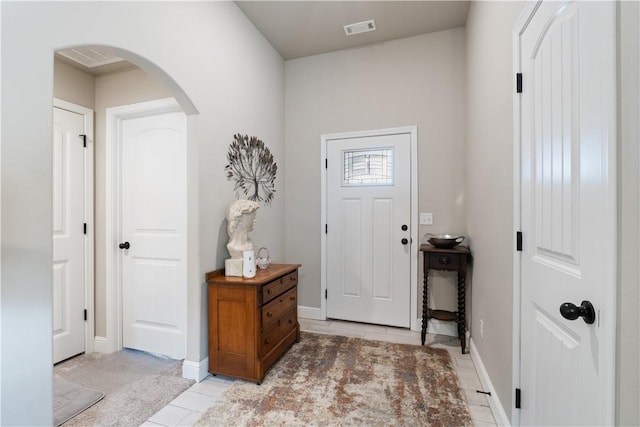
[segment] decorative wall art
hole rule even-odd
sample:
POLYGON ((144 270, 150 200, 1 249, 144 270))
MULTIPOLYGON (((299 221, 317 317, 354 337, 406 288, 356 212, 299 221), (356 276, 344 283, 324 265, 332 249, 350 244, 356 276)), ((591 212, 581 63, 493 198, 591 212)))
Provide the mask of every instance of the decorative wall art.
POLYGON ((227 178, 235 181, 234 189, 236 193, 236 197, 240 197, 240 190, 250 200, 270 204, 274 197, 277 166, 270 151, 261 140, 254 136, 236 134, 227 154, 229 164, 224 168, 227 172, 227 178))

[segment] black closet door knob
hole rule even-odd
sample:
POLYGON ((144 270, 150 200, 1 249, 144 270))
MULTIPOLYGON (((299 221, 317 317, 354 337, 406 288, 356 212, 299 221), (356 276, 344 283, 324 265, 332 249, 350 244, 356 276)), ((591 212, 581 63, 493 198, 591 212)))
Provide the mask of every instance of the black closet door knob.
POLYGON ((127 240, 126 242, 122 243, 119 244, 119 248, 122 249, 128 250, 130 248, 130 244, 127 240))
POLYGON ((571 320, 575 320, 579 317, 582 317, 586 324, 594 324, 596 316, 594 308, 592 304, 588 301, 582 301, 581 306, 579 307, 572 303, 564 302, 560 307, 560 312, 562 316, 566 319, 571 320))

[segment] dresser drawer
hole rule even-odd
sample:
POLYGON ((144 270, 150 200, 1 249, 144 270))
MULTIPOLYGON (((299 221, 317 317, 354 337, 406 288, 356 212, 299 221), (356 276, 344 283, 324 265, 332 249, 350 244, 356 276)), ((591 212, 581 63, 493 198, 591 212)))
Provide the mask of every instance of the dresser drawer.
POLYGON ((430 268, 435 268, 435 269, 456 271, 460 268, 460 257, 455 254, 439 253, 429 253, 429 264, 430 268))
POLYGON ((266 356, 273 348, 275 348, 286 335, 296 328, 297 316, 297 308, 289 311, 280 318, 275 321, 272 328, 266 330, 261 335, 261 339, 259 349, 259 356, 266 356))
POLYGON ((263 303, 266 303, 297 284, 298 282, 298 271, 296 270, 262 287, 262 299, 263 303))
POLYGON ((295 287, 263 306, 261 310, 262 330, 265 331, 275 324, 283 315, 285 313, 294 308, 297 310, 297 287, 295 287))

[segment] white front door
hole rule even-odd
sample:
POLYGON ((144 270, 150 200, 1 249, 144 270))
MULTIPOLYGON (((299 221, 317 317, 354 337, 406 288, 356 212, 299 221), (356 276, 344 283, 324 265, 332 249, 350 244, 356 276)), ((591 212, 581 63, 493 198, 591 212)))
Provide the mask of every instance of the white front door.
POLYGON ((326 248, 327 317, 346 320, 402 327, 410 327, 411 292, 411 133, 398 133, 357 137, 327 138, 326 143, 327 163, 326 248))
POLYGON ((80 135, 85 134, 84 115, 54 107, 53 112, 53 340, 54 364, 85 351, 85 267, 84 166, 84 148, 83 139, 80 135))
POLYGON ((543 2, 529 19, 523 16, 524 30, 519 40, 522 75, 521 116, 521 192, 523 247, 521 258, 521 425, 612 425, 614 421, 614 370, 616 261, 615 110, 615 2, 543 2))
POLYGON ((141 104, 141 113, 122 120, 119 147, 121 155, 121 214, 120 247, 122 271, 122 347, 162 354, 175 358, 184 358, 186 354, 186 311, 187 289, 186 256, 186 214, 187 210, 186 187, 186 115, 182 112, 155 112, 152 103, 141 104))

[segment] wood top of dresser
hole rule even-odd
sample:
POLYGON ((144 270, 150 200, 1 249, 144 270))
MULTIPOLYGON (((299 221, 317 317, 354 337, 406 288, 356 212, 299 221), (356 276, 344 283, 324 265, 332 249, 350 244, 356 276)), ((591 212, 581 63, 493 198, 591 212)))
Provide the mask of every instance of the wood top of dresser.
POLYGON ((257 269, 255 278, 248 278, 233 276, 224 276, 224 269, 217 270, 206 273, 205 277, 207 282, 212 282, 222 284, 255 285, 261 285, 269 282, 274 279, 292 272, 298 269, 302 265, 298 264, 272 264, 266 269, 257 269))

